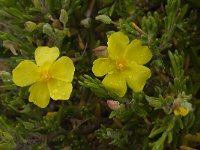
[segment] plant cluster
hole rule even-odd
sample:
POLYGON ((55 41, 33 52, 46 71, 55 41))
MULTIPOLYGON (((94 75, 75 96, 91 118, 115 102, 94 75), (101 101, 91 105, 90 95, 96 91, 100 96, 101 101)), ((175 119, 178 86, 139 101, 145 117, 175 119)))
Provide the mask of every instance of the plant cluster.
POLYGON ((200 49, 199 45, 200 39, 200 21, 198 20, 200 4, 197 0, 64 0, 0 0, 0 137, 0 150, 30 149, 47 150, 51 149, 74 150, 119 150, 173 150, 177 149, 184 150, 200 149, 200 49))

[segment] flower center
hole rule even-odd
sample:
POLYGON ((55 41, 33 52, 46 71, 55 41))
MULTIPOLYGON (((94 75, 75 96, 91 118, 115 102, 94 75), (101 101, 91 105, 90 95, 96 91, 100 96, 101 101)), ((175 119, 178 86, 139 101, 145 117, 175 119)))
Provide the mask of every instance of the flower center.
POLYGON ((44 81, 48 81, 52 78, 48 71, 49 70, 43 70, 41 73, 41 79, 44 81))
POLYGON ((125 69, 126 67, 126 61, 123 59, 120 59, 116 60, 116 66, 117 70, 120 70, 121 71, 125 69))

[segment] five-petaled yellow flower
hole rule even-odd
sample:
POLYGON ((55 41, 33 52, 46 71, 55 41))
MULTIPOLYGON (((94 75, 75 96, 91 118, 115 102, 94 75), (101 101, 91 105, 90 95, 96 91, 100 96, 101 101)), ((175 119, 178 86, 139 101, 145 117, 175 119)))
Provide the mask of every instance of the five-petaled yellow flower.
POLYGON ((42 108, 46 107, 49 103, 50 99, 50 97, 55 100, 65 100, 69 99, 72 89, 72 85, 71 83, 73 79, 75 68, 71 59, 65 56, 61 57, 62 58, 57 59, 59 56, 59 49, 55 47, 50 48, 45 46, 43 47, 38 47, 35 51, 35 58, 36 64, 29 60, 25 60, 20 63, 13 71, 13 82, 17 85, 22 87, 30 85, 29 92, 30 92, 29 101, 32 102, 38 106, 42 108))
POLYGON ((106 88, 121 97, 123 97, 125 94, 127 90, 127 84, 134 92, 138 92, 142 91, 147 79, 151 77, 151 73, 150 69, 144 66, 143 65, 150 61, 152 57, 152 53, 151 52, 147 46, 142 46, 142 44, 140 40, 136 39, 132 41, 129 44, 129 39, 126 35, 121 32, 114 32, 108 39, 108 43, 107 41, 108 47, 107 46, 108 53, 108 57, 106 58, 98 58, 98 59, 94 61, 92 70, 96 77, 101 77, 105 75, 106 75, 102 82, 105 87, 106 88))
POLYGON ((177 117, 177 115, 186 116, 189 112, 190 111, 186 108, 179 106, 180 107, 176 107, 174 110, 174 113, 177 117))

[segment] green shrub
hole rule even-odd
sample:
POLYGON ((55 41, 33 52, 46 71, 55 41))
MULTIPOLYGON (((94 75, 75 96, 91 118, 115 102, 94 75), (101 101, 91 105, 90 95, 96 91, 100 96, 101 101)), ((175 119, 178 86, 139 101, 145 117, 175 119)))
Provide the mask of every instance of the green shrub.
POLYGON ((0 124, 0 149, 5 150, 15 149, 46 150, 50 149, 77 150, 109 150, 113 149, 144 150, 173 150, 178 149, 185 150, 200 149, 200 72, 200 37, 200 21, 198 20, 200 4, 197 0, 134 0, 37 0, 0 0, 0 124), (73 81, 73 89, 69 101, 51 101, 46 108, 41 108, 28 101, 29 92, 27 87, 19 87, 12 82, 12 71, 22 60, 34 60, 34 50, 40 46, 59 47, 60 55, 70 57, 73 61, 76 68, 73 81), (151 77, 146 81, 146 85, 141 92, 134 92, 129 87, 123 98, 102 84, 103 77, 96 78, 92 71, 93 62, 98 56, 103 56, 107 45, 107 36, 119 30, 129 37, 130 41, 138 39, 151 50, 153 57, 146 65, 151 71, 151 77))

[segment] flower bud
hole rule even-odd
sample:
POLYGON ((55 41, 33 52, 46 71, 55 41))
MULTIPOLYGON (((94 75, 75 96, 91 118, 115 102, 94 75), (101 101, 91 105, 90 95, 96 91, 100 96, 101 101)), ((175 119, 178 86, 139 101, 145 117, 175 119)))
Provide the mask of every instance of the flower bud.
POLYGON ((117 101, 111 100, 107 100, 107 104, 110 109, 112 110, 116 110, 120 108, 120 103, 117 101))
POLYGON ((36 23, 35 23, 31 21, 27 21, 26 23, 25 21, 25 29, 30 32, 32 32, 34 29, 35 31, 36 25, 37 27, 36 23))
POLYGON ((99 58, 102 57, 107 57, 108 55, 107 50, 107 46, 100 46, 98 47, 93 49, 94 55, 99 58))

